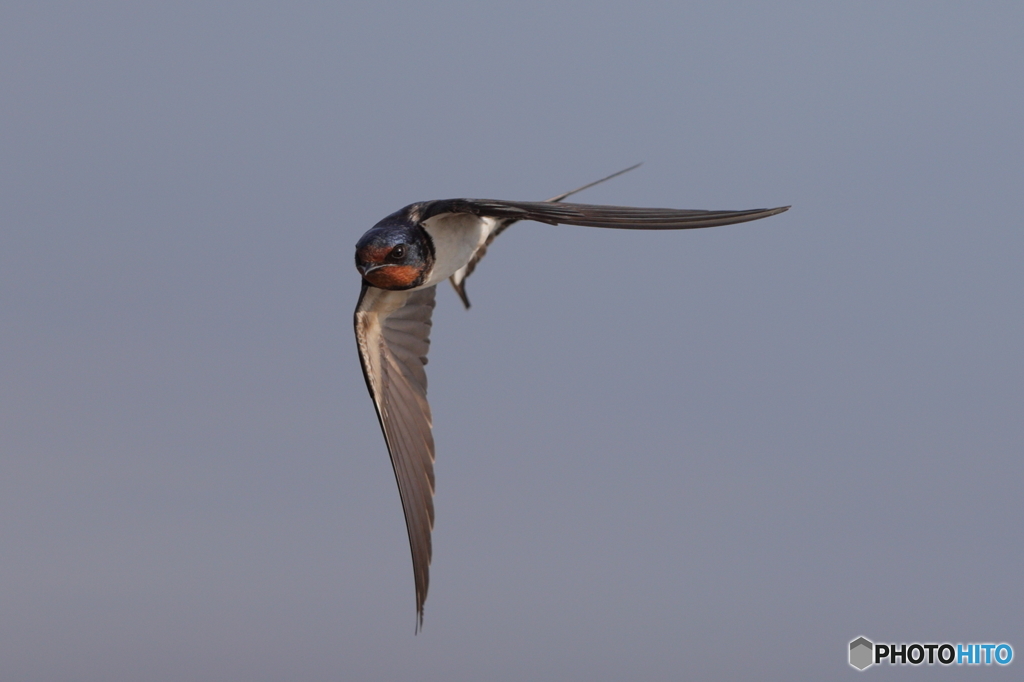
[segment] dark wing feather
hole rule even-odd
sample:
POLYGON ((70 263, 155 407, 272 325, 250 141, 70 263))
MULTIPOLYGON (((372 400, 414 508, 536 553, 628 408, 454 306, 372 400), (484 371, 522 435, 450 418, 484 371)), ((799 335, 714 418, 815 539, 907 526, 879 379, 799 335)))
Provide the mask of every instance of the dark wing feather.
POLYGON ((656 230, 667 229, 696 229, 745 222, 778 214, 788 210, 789 206, 769 209, 756 209, 736 211, 714 211, 627 207, 583 204, 538 202, 520 202, 496 200, 453 199, 430 202, 423 207, 423 219, 443 213, 463 213, 506 220, 531 220, 555 225, 564 224, 608 228, 656 230))
POLYGON ((429 567, 431 560, 431 535, 434 519, 433 495, 434 491, 434 447, 430 409, 426 396, 427 382, 425 368, 436 287, 413 291, 386 291, 364 284, 354 316, 355 332, 365 379, 375 407, 391 458, 403 505, 413 560, 418 620, 417 629, 422 625, 423 609, 429 585, 429 567))

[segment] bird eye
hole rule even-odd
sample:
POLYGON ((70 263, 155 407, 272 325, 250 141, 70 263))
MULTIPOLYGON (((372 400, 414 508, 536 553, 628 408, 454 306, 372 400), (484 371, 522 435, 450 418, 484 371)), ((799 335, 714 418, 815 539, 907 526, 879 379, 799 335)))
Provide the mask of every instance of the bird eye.
POLYGON ((394 247, 389 254, 389 258, 393 260, 399 260, 405 257, 406 251, 405 245, 401 244, 394 247))

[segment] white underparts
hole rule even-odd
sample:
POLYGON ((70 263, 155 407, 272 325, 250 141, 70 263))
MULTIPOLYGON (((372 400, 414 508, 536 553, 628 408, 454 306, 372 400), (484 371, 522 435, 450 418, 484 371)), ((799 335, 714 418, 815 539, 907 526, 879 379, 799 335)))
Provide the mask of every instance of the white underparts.
POLYGON ((435 285, 450 277, 466 265, 480 246, 485 242, 488 235, 497 223, 493 218, 485 218, 465 213, 445 213, 430 218, 422 223, 433 242, 435 251, 433 268, 427 280, 419 288, 435 285))

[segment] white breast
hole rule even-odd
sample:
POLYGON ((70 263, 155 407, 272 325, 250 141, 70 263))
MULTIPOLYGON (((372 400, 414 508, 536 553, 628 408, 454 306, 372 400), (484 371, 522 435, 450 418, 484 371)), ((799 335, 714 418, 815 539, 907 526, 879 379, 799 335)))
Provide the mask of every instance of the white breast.
POLYGON ((487 236, 497 223, 493 218, 485 218, 465 213, 446 213, 430 218, 423 222, 423 226, 431 237, 435 248, 435 261, 429 277, 422 287, 431 286, 442 282, 468 263, 476 251, 485 241, 487 236))

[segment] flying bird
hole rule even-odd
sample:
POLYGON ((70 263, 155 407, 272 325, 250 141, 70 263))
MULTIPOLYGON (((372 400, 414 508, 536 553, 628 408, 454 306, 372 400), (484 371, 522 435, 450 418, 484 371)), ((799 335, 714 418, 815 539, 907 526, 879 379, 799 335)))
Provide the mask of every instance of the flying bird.
POLYGON ((639 164, 542 202, 465 199, 435 200, 411 204, 381 220, 361 237, 356 245, 355 263, 363 281, 354 316, 355 333, 364 377, 374 404, 395 473, 404 510, 412 556, 416 596, 417 630, 422 626, 432 552, 431 535, 434 522, 434 445, 425 368, 437 284, 449 279, 466 308, 470 306, 465 287, 466 278, 471 275, 496 237, 516 221, 529 220, 543 223, 640 230, 667 230, 705 228, 755 220, 785 212, 789 207, 735 211, 714 211, 644 208, 564 203, 569 196, 636 168, 639 164))

